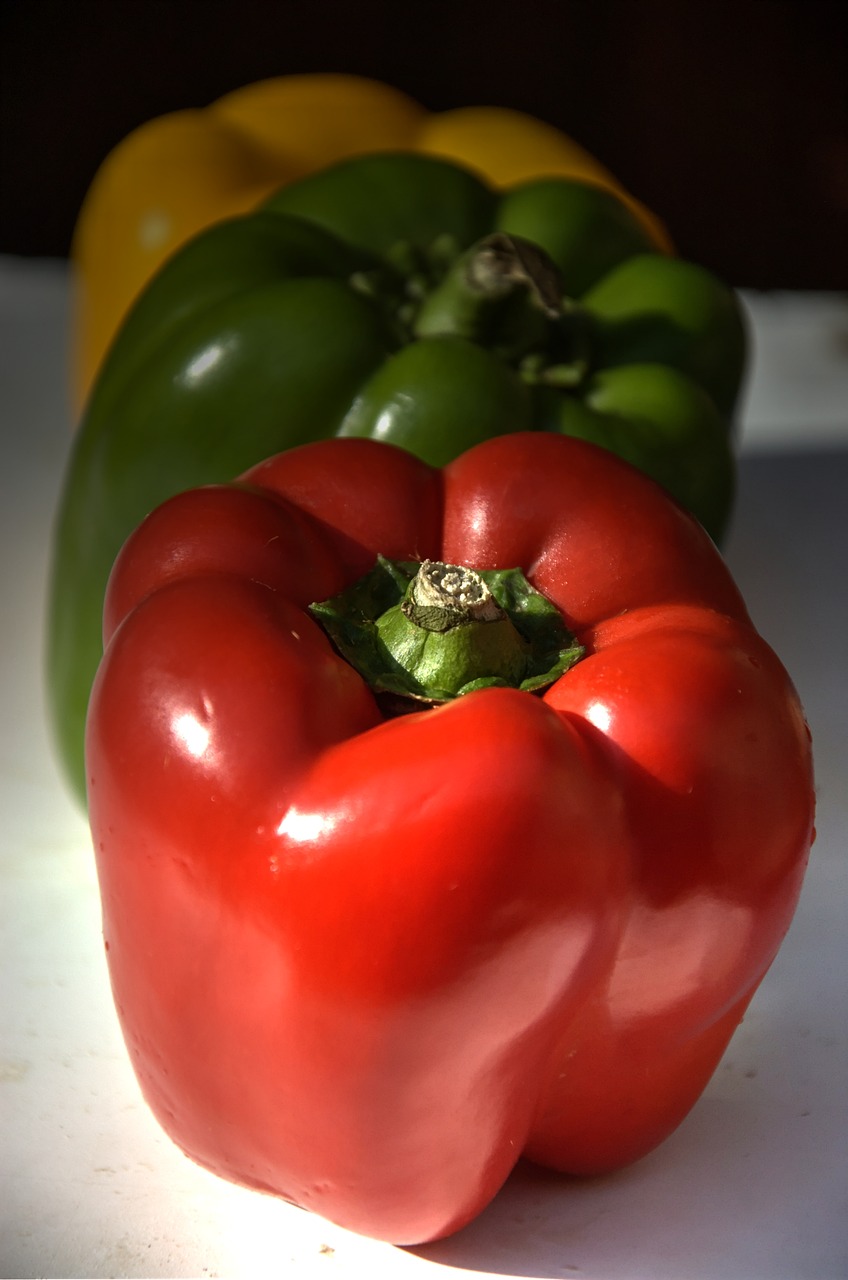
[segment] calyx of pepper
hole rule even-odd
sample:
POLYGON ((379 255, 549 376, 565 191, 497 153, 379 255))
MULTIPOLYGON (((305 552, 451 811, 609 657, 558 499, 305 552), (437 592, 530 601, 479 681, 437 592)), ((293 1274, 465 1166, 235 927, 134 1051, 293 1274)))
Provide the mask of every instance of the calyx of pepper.
POLYGON ((554 682, 584 654, 553 604, 530 584, 520 569, 480 570, 428 560, 421 562, 392 561, 379 556, 373 569, 344 593, 309 607, 339 652, 363 677, 390 713, 443 703, 479 689, 498 686, 538 692, 554 682))

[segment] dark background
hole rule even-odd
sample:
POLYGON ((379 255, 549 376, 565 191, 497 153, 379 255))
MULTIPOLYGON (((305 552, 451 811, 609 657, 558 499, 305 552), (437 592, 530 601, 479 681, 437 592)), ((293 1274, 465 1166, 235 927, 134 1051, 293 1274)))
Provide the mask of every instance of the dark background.
POLYGON ((434 111, 472 104, 508 105, 539 115, 577 138, 668 223, 679 250, 744 288, 848 289, 848 5, 832 0, 527 0, 524 5, 458 0, 452 3, 304 0, 271 4, 253 0, 135 0, 0 0, 0 253, 65 256, 84 192, 104 154, 134 127, 161 112, 205 104, 238 85, 278 74, 332 70, 363 74, 394 84, 434 111))

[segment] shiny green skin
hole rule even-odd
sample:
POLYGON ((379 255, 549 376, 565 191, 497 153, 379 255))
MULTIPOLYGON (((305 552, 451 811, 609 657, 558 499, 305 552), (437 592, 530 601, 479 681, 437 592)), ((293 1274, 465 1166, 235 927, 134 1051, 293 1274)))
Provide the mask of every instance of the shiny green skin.
POLYGON ((729 424, 745 361, 745 332, 734 293, 697 266, 655 253, 643 228, 610 193, 560 178, 531 182, 499 195, 462 168, 421 155, 379 155, 343 163, 286 188, 254 214, 216 225, 178 252, 146 288, 118 334, 91 397, 68 467, 56 527, 49 601, 48 699, 62 761, 74 787, 84 797, 83 735, 88 696, 101 653, 101 614, 108 572, 125 538, 150 510, 180 489, 230 480, 256 462, 286 448, 331 435, 369 435, 394 442, 438 467, 488 436, 528 429, 556 430, 588 438, 629 459, 667 487, 718 539, 730 510, 734 468, 729 424), (582 353, 575 385, 562 390, 528 374, 498 337, 449 333, 416 338, 400 244, 426 258, 433 283, 440 253, 454 256, 497 230, 538 243, 558 267, 582 353))

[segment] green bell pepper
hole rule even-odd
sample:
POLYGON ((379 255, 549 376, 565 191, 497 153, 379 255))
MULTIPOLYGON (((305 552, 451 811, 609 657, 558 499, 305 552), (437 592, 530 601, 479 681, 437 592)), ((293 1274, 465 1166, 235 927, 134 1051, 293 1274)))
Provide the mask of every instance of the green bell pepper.
POLYGON ((529 429, 554 430, 596 441, 653 475, 719 539, 731 508, 734 468, 730 422, 744 368, 746 335, 735 293, 698 266, 660 253, 642 223, 609 191, 575 181, 544 178, 498 193, 461 167, 423 155, 385 154, 350 160, 283 189, 255 213, 214 225, 180 250, 148 285, 117 335, 93 392, 70 459, 56 529, 49 604, 48 691, 60 754, 75 787, 84 795, 83 734, 88 697, 101 653, 101 615, 106 579, 124 540, 151 508, 181 489, 230 479, 266 456, 320 437, 354 435, 394 442, 438 467, 486 437, 529 429))

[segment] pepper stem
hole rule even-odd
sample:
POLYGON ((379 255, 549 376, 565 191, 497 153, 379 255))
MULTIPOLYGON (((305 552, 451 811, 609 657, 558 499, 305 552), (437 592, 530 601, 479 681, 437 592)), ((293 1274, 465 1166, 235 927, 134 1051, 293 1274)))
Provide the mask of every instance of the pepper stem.
POLYGON ((531 586, 520 570, 478 570, 439 561, 395 562, 379 557, 374 570, 345 592, 331 600, 310 606, 312 615, 320 622, 342 656, 356 668, 377 694, 433 705, 485 687, 507 686, 533 692, 550 684, 582 655, 556 608, 531 586))
POLYGON ((475 244, 455 261, 438 284, 423 300, 413 323, 414 337, 457 336, 492 347, 511 357, 517 357, 544 344, 551 325, 562 313, 562 288, 556 266, 544 252, 532 243, 497 231, 475 244))
POLYGON ((401 602, 376 619, 377 642, 390 667, 396 664, 419 693, 434 691, 454 696, 471 683, 485 679, 511 684, 521 680, 526 664, 528 646, 479 574, 468 568, 425 560, 419 568, 401 602))
POLYGON ((420 566, 401 605, 402 612, 416 625, 429 631, 444 632, 456 626, 476 622, 501 621, 506 615, 494 599, 490 590, 479 574, 466 567, 425 560, 420 566))

